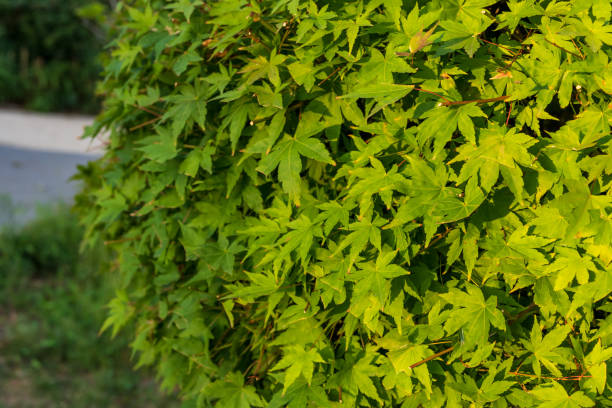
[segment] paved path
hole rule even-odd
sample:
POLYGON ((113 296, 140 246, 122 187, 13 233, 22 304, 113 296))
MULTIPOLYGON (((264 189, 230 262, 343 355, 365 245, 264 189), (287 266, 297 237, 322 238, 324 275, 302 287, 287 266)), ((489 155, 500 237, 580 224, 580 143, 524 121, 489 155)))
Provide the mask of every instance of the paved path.
POLYGON ((86 140, 80 139, 85 127, 92 123, 93 117, 76 115, 56 114, 42 114, 10 109, 0 109, 0 145, 5 145, 53 152, 74 153, 100 155, 104 144, 99 141, 86 140))
POLYGON ((76 166, 97 158, 102 154, 102 143, 79 139, 85 126, 90 124, 93 119, 88 117, 67 115, 36 114, 13 110, 0 110, 0 225, 15 222, 19 224, 31 218, 34 214, 37 206, 62 201, 70 203, 79 187, 77 182, 69 180, 76 171, 76 166))

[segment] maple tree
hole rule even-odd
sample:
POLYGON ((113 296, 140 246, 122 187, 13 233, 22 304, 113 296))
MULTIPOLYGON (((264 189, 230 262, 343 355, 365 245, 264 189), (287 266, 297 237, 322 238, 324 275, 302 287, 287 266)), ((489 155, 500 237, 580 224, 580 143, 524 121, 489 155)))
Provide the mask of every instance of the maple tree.
POLYGON ((106 96, 105 108, 88 135, 107 129, 111 140, 105 157, 80 170, 87 187, 77 199, 90 242, 102 238, 118 255, 112 268, 119 285, 104 328, 132 327, 138 365, 155 365, 166 388, 179 387, 184 398, 204 407, 319 407, 328 406, 469 407, 600 407, 612 405, 612 384, 609 361, 612 356, 612 191, 611 6, 606 0, 528 0, 336 1, 292 0, 148 1, 119 2, 115 14, 117 31, 101 87, 106 96))

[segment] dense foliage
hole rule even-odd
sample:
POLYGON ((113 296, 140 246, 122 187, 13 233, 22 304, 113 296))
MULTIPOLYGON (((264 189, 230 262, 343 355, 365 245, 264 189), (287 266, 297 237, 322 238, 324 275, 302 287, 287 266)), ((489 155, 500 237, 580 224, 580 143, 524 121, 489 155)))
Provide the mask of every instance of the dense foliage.
POLYGON ((78 199, 91 240, 102 239, 119 254, 114 269, 122 281, 105 326, 117 331, 127 322, 136 322, 133 346, 140 365, 155 364, 166 387, 179 386, 185 396, 206 407, 400 406, 405 407, 600 407, 612 405, 609 359, 612 355, 612 197, 611 84, 612 31, 609 1, 382 0, 360 1, 270 0, 173 1, 135 0, 118 5, 116 17, 121 33, 110 47, 114 58, 105 70, 106 107, 91 134, 106 128, 111 134, 107 156, 80 172, 89 186, 78 199))
POLYGON ((106 37, 102 16, 108 9, 109 1, 97 2, 90 0, 0 0, 0 103, 20 104, 32 109, 44 111, 61 111, 98 112, 100 102, 94 97, 95 85, 101 69, 97 56, 102 49, 106 37))

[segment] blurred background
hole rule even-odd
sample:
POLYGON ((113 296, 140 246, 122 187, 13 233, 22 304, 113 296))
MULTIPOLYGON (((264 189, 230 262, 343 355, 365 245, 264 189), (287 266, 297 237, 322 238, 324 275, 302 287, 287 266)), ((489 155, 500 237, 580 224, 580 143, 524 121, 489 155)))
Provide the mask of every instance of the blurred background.
POLYGON ((103 245, 79 251, 83 230, 71 209, 74 194, 79 190, 78 180, 70 180, 77 167, 103 155, 104 140, 79 139, 101 107, 101 98, 95 93, 104 57, 100 55, 112 31, 109 13, 116 4, 116 0, 0 0, 0 408, 29 407, 177 407, 177 397, 160 394, 153 373, 141 370, 133 372, 127 338, 119 336, 112 341, 108 333, 98 334, 106 313, 106 305, 114 290, 112 276, 108 271, 110 258, 103 245))

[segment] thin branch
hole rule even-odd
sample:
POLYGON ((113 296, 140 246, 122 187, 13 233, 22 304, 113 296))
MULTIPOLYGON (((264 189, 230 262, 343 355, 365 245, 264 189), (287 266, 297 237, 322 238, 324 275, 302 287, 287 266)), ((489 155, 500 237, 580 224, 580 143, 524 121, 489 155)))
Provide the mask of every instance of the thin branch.
POLYGON ((514 63, 523 52, 523 48, 521 48, 517 54, 514 57, 511 61, 507 68, 509 70, 512 66, 514 63))
POLYGON ((415 368, 432 360, 436 358, 446 354, 454 350, 454 346, 452 346, 448 348, 439 352, 420 361, 411 365, 409 368, 411 369, 415 368))
POLYGON ((502 101, 510 97, 509 95, 503 95, 505 96, 494 97, 496 98, 479 99, 475 100, 459 101, 448 101, 441 104, 444 106, 450 106, 467 104, 472 103, 487 103, 499 101, 502 101))
POLYGON ((514 56, 517 54, 512 50, 511 49, 500 44, 495 43, 487 40, 481 37, 479 37, 479 39, 486 43, 496 46, 500 48, 504 49, 509 52, 514 56))
POLYGON ((511 374, 517 376, 522 376, 532 378, 541 379, 545 379, 557 381, 578 381, 582 379, 583 378, 590 378, 593 376, 587 375, 581 375, 561 377, 555 377, 539 376, 531 374, 523 373, 521 373, 517 371, 513 372, 509 372, 508 374, 511 374))
POLYGON ((544 40, 546 41, 552 45, 570 54, 580 58, 583 59, 585 58, 581 55, 580 55, 568 50, 565 48, 547 39, 544 40))
POLYGON ((339 71, 342 67, 339 66, 330 74, 324 79, 317 84, 317 86, 321 86, 323 84, 339 71))
MULTIPOLYGON (((454 350, 455 345, 445 349, 411 365, 410 368, 412 369, 428 362, 443 355, 447 354, 454 350)), ((529 305, 522 311, 515 316, 508 319, 505 321, 509 324, 512 324, 528 314, 533 310, 537 308, 537 304, 533 303, 529 305)), ((521 373, 515 374, 520 375, 521 373)), ((568 377, 562 377, 565 378, 570 378, 568 377)))
POLYGON ((436 96, 442 99, 448 103, 453 102, 451 101, 442 95, 431 91, 416 87, 414 87, 414 90, 431 94, 432 95, 436 96))
POLYGON ((140 110, 144 111, 153 115, 157 117, 161 117, 160 113, 154 111, 149 108, 144 107, 136 105, 137 104, 132 104, 132 106, 140 110))
POLYGON ((534 310, 538 308, 537 304, 533 303, 529 305, 523 310, 513 317, 509 318, 507 321, 508 324, 513 324, 520 320, 524 317, 526 316, 534 310))
POLYGON ((278 48, 280 51, 282 47, 288 36, 290 32, 290 28, 295 18, 296 17, 292 17, 290 21, 286 24, 285 29, 285 33, 284 33, 278 48))
POLYGON ((450 227, 443 232, 439 234, 438 235, 435 239, 433 239, 425 249, 428 249, 445 237, 451 232, 451 231, 450 227))
POLYGON ((513 106, 513 102, 510 102, 507 117, 505 122, 505 126, 508 127, 508 123, 509 123, 510 116, 513 106))
POLYGON ((159 116, 150 120, 135 126, 129 129, 129 131, 133 131, 148 125, 154 123, 162 118, 159 116))
POLYGON ((584 60, 586 58, 584 54, 582 53, 580 49, 576 43, 573 39, 570 39, 573 44, 577 50, 580 54, 581 58, 584 60))

